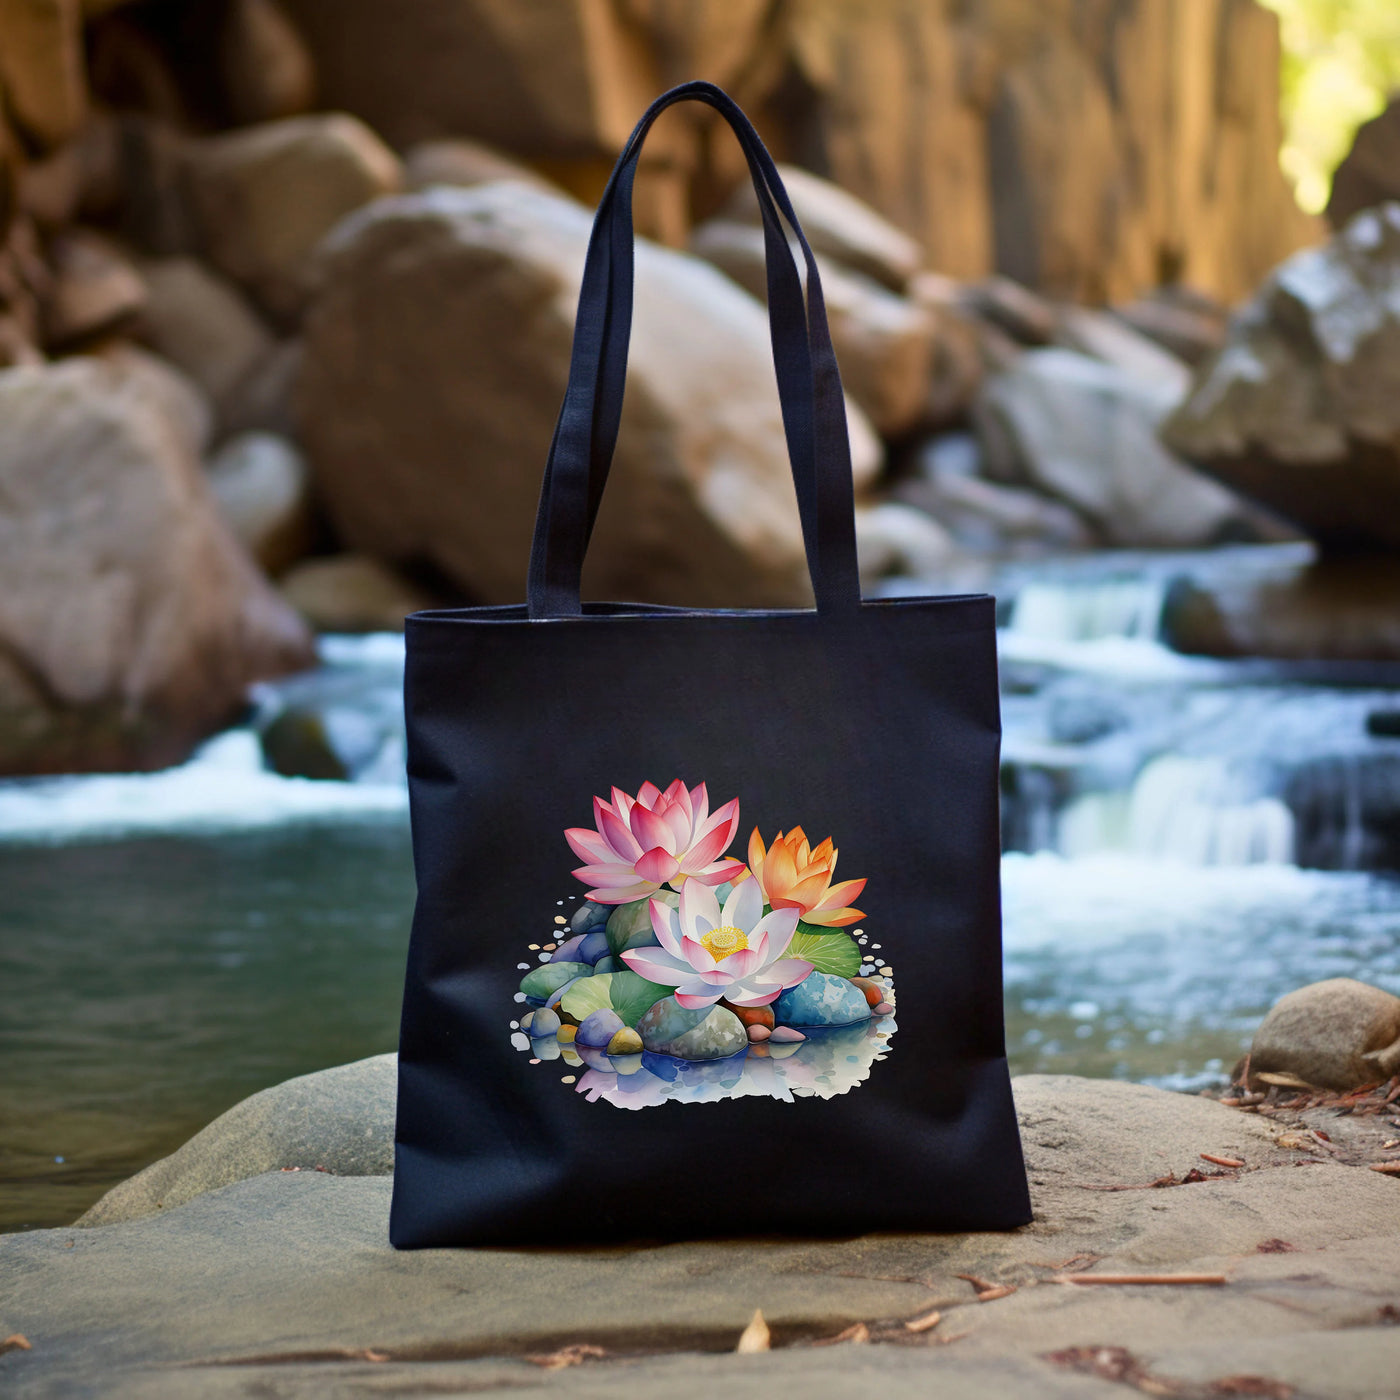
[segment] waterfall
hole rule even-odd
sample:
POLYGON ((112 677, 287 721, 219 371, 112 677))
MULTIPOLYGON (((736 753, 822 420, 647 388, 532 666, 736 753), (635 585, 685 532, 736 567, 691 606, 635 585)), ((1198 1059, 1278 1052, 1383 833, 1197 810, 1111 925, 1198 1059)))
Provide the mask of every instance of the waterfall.
POLYGON ((1029 582, 1020 589, 1013 603, 1009 625, 1010 632, 1045 641, 1080 642, 1112 637, 1156 641, 1166 590, 1162 581, 1140 577, 1073 582, 1029 582))
POLYGON ((1088 793, 1070 802, 1059 816, 1056 847, 1071 858, 1113 850, 1196 865, 1229 866, 1293 863, 1295 842, 1294 815, 1280 798, 1251 793, 1247 784, 1221 759, 1163 755, 1144 765, 1127 793, 1088 793))

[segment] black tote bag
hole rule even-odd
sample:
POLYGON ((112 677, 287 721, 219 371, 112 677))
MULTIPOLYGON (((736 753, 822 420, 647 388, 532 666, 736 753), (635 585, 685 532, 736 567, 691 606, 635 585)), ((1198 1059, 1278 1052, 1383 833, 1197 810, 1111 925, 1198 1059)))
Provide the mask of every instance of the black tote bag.
POLYGON ((569 383, 545 472, 524 605, 421 612, 407 621, 406 701, 411 812, 418 889, 403 1003, 391 1240, 397 1247, 598 1242, 645 1238, 1011 1228, 1031 1218, 1005 1056, 1001 996, 998 800, 999 715, 992 598, 975 596, 861 602, 845 409, 815 263, 771 158, 739 108, 713 84, 689 83, 658 98, 630 137, 598 208, 583 279, 569 383), (620 423, 632 298, 631 189, 641 142, 657 114, 683 98, 708 102, 735 128, 751 169, 766 233, 771 331, 784 421, 816 603, 814 611, 708 611, 580 601, 580 572, 620 423), (806 265, 805 291, 779 213, 797 236, 806 265))

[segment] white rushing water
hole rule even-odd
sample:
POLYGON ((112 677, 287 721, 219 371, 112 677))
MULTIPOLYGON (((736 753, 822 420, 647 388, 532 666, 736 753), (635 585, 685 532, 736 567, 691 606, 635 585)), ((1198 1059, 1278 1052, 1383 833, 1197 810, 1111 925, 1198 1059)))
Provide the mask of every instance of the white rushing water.
MULTIPOLYGON (((1111 577, 1029 582, 1005 611, 998 641, 1003 677, 1004 936, 1009 1044, 1017 1068, 1143 1077, 1180 1089, 1220 1080, 1263 1011, 1277 996, 1310 980, 1348 974, 1400 992, 1400 880, 1364 868, 1395 863, 1375 834, 1389 822, 1400 743, 1368 732, 1369 714, 1400 709, 1400 686, 1392 690, 1297 684, 1247 665, 1176 655, 1156 640, 1164 590, 1155 579, 1111 577)), ((0 843, 71 847, 42 858, 81 856, 83 844, 157 834, 208 834, 285 827, 290 848, 298 824, 406 821, 401 702, 403 639, 383 636, 323 638, 319 671, 255 690, 250 722, 211 740, 186 763, 163 772, 0 781, 0 843), (309 715, 349 758, 353 782, 284 777, 270 770, 260 736, 282 718, 309 715)), ((363 915, 359 905, 343 911, 349 928, 363 915)))
MULTIPOLYGON (((357 782, 322 781, 282 776, 267 769, 257 732, 246 726, 230 730, 209 740, 184 764, 152 773, 101 774, 0 781, 0 842, 49 842, 110 839, 146 833, 238 831, 298 822, 404 814, 408 808, 402 742, 390 734, 357 782)), ((404 652, 403 637, 395 633, 360 637, 338 636, 321 638, 322 677, 376 687, 375 697, 395 696, 401 685, 404 652)), ((278 704, 279 687, 258 687, 253 700, 263 709, 278 704)))
POLYGON ((45 842, 99 839, 169 831, 228 831, 280 825, 288 822, 406 812, 408 791, 403 783, 347 783, 283 777, 264 769, 258 737, 249 730, 233 730, 211 740, 183 765, 153 773, 96 775, 0 783, 0 840, 45 842))
POLYGON ((1026 851, 1054 851, 1071 859, 1110 853, 1203 866, 1318 864, 1351 870, 1385 860, 1400 768, 1400 745, 1367 729, 1371 713, 1397 708, 1397 691, 1290 682, 1276 666, 1177 655, 1156 640, 1166 591, 1159 579, 1109 577, 1030 582, 1017 595, 997 640, 1007 684, 1003 708, 1009 846, 1026 851))

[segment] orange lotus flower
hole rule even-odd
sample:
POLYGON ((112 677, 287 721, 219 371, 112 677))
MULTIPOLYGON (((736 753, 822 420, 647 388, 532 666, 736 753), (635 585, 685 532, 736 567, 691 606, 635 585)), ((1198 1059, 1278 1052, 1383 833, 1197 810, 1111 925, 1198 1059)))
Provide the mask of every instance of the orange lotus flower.
POLYGON ((757 828, 752 831, 748 847, 748 868, 762 889, 767 903, 773 908, 799 908, 803 921, 817 926, 838 927, 853 924, 864 917, 863 912, 850 905, 867 884, 864 878, 831 884, 838 853, 829 837, 813 850, 801 826, 785 834, 779 832, 770 847, 766 848, 757 828))

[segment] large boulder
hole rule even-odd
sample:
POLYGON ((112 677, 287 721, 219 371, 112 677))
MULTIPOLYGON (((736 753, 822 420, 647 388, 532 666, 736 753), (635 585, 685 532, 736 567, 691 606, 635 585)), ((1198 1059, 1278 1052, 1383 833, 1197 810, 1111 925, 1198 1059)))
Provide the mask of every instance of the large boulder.
MULTIPOLYGON (((882 435, 895 436, 917 424, 926 415, 934 372, 938 323, 932 310, 887 289, 876 281, 819 255, 819 267, 832 338, 845 388, 882 435)), ((722 270, 757 298, 766 299, 766 265, 764 233, 760 227, 718 218, 698 227, 691 240, 691 250, 722 270)))
POLYGON ((43 300, 43 328, 45 343, 51 347, 65 347, 120 328, 140 311, 145 301, 145 287, 137 271, 112 243, 89 230, 73 229, 56 235, 49 242, 48 255, 52 277, 43 300))
POLYGON ((5 92, 5 106, 28 138, 42 149, 53 149, 76 134, 88 110, 88 98, 83 50, 83 7, 79 0, 12 0, 0 6, 0 88, 5 92))
POLYGON ((1251 1082, 1262 1074, 1327 1089, 1346 1090, 1386 1081, 1400 1072, 1400 998, 1379 988, 1341 976, 1308 985, 1285 995, 1275 1004, 1256 1031, 1248 1058, 1251 1082))
POLYGON ((900 500, 929 514, 946 527, 958 544, 976 552, 1019 555, 1081 549, 1094 544, 1094 534, 1075 510, 1037 491, 996 483, 978 474, 981 461, 976 441, 969 433, 949 433, 930 441, 915 455, 914 472, 897 483, 893 494, 900 500))
POLYGON ((1157 288, 1132 302, 1114 307, 1114 314, 1122 321, 1190 366, 1198 366, 1224 343, 1227 326, 1227 310, 1211 298, 1184 287, 1174 285, 1157 288))
POLYGON ((1400 97, 1395 97, 1377 116, 1358 127, 1350 150, 1334 173, 1326 214, 1333 228, 1342 228, 1356 213, 1389 201, 1400 200, 1400 97))
POLYGON ((98 1226, 138 1219, 177 1207, 199 1195, 264 1172, 287 1169, 324 1170, 340 1176, 385 1175, 393 1173, 394 1108, 396 1099, 397 1055, 389 1053, 295 1078, 261 1091, 235 1105, 173 1152, 107 1192, 78 1222, 84 1226, 98 1226))
POLYGON ((239 124, 269 121, 306 112, 314 105, 316 86, 315 64, 300 34, 276 0, 231 0, 224 8, 219 37, 218 55, 224 100, 234 121, 239 124))
POLYGON ((856 509, 855 524, 859 568, 862 584, 869 591, 884 577, 899 576, 933 579, 959 558, 951 535, 938 520, 924 510, 900 500, 890 500, 856 509))
POLYGON ((1400 872, 1400 757, 1392 736, 1369 728, 1374 740, 1359 751, 1295 760, 1281 794, 1293 817, 1295 863, 1306 868, 1400 872))
POLYGON ((1163 438, 1170 448, 1296 524, 1329 551, 1395 550, 1400 544, 1400 203, 1390 203, 1359 214, 1327 244, 1300 252, 1281 265, 1233 320, 1226 345, 1199 372, 1192 392, 1163 426, 1163 438))
POLYGON ((294 613, 276 596, 221 521, 200 466, 198 417, 182 410, 171 383, 132 354, 104 360, 85 358, 0 372, 0 773, 35 773, 82 769, 150 768, 177 761, 240 706, 249 682, 312 663, 309 634, 294 613))
POLYGON ((207 462, 208 477, 224 518, 242 544, 269 573, 279 574, 309 551, 315 532, 309 492, 309 474, 302 453, 290 440, 272 433, 251 431, 230 436, 207 462))
MULTIPOLYGON (((440 188, 378 203, 342 224, 324 249, 319 297, 309 316, 300 401, 304 440, 326 506, 348 546, 389 561, 425 561, 483 602, 520 600, 541 475, 567 377, 578 290, 590 227, 590 214, 574 202, 517 183, 498 182, 467 189, 440 188)), ((589 596, 720 606, 803 603, 810 593, 775 385, 766 315, 755 300, 706 263, 641 241, 637 247, 637 288, 626 400, 612 474, 584 573, 589 596)), ((857 478, 867 481, 878 467, 879 447, 862 414, 850 409, 857 478)))
POLYGON ((201 262, 188 256, 148 260, 142 269, 146 292, 139 331, 146 343, 195 381, 222 414, 226 412, 236 393, 254 371, 272 355, 275 343, 271 333, 236 286, 201 262))
MULTIPOLYGON (((673 82, 704 76, 736 94, 773 148, 860 198, 924 250, 930 264, 965 279, 998 269, 1030 278, 1058 295, 1124 302, 1171 276, 1232 300, 1246 294, 1270 267, 1313 235, 1314 223, 1298 209, 1276 160, 1280 139, 1278 18, 1253 1, 1121 4, 1095 9, 1090 23, 1067 0, 1001 0, 957 5, 926 0, 615 0, 560 0, 530 5, 511 0, 396 0, 390 17, 380 0, 282 0, 315 59, 325 104, 359 114, 396 146, 466 133, 533 162, 548 162, 551 177, 595 198, 602 173, 648 102, 673 82)), ((665 216, 644 220, 650 228, 675 228, 693 194, 703 216, 744 174, 729 130, 691 108, 659 122, 646 151, 653 168, 638 190, 645 203, 664 187, 665 216)))
POLYGON ((1144 381, 1118 367, 1064 348, 1029 350, 1009 369, 985 381, 978 409, 979 430, 989 457, 988 471, 1008 484, 1032 486, 1065 502, 1086 518, 1105 541, 1120 546, 1197 546, 1227 538, 1240 520, 1239 502, 1226 490, 1177 459, 1157 442, 1156 427, 1175 402, 1177 387, 1144 381))
POLYGON ((1319 560, 1296 558, 1297 545, 1275 567, 1202 573, 1177 579, 1169 588, 1162 614, 1162 640, 1177 651, 1224 657, 1264 657, 1293 660, 1400 661, 1400 558, 1371 556, 1319 560))
POLYGON ((1089 23, 1076 5, 1030 0, 939 6, 923 0, 807 0, 791 7, 779 33, 786 65, 772 64, 777 80, 763 132, 922 241, 932 265, 965 279, 999 269, 1063 297, 1125 301, 1170 274, 1231 300, 1248 292, 1268 268, 1310 237, 1310 220, 1299 211, 1276 160, 1280 143, 1278 18, 1256 3, 1118 5, 1089 23))
POLYGON ((347 633, 402 631, 407 615, 431 606, 434 601, 416 586, 377 560, 365 556, 344 554, 306 559, 292 568, 279 582, 284 597, 318 632, 347 633))
POLYGON ((1177 399, 1184 396, 1191 384, 1191 371, 1185 362, 1121 319, 1109 313, 1087 307, 1066 304, 1057 310, 1053 342, 1107 363, 1177 399))
POLYGON ((558 187, 527 165, 512 159, 493 147, 471 139, 455 137, 417 143, 404 153, 405 187, 410 190, 419 190, 435 185, 469 187, 499 179, 516 179, 561 193, 558 187))
MULTIPOLYGON (((840 186, 793 164, 778 166, 789 199, 812 249, 899 292, 905 288, 923 262, 923 252, 917 241, 882 217, 876 210, 840 186)), ((726 211, 726 218, 761 226, 757 197, 750 181, 740 183, 726 211)))
POLYGON ((630 0, 626 6, 599 5, 587 0, 553 0, 547 5, 522 5, 516 0, 397 0, 390 21, 380 0, 282 0, 316 61, 323 100, 361 116, 399 147, 423 140, 465 133, 524 155, 571 160, 616 152, 647 103, 670 82, 703 75, 723 84, 749 62, 772 7, 763 0, 734 0, 677 6, 652 0, 630 0), (640 30, 665 44, 666 56, 651 51, 640 30))
POLYGON ((393 152, 361 121, 343 113, 322 113, 260 124, 214 137, 193 146, 186 155, 187 187, 203 246, 212 263, 251 290, 270 311, 284 318, 293 315, 303 303, 308 258, 324 235, 345 215, 380 196, 398 191, 403 183, 402 167, 393 152))

